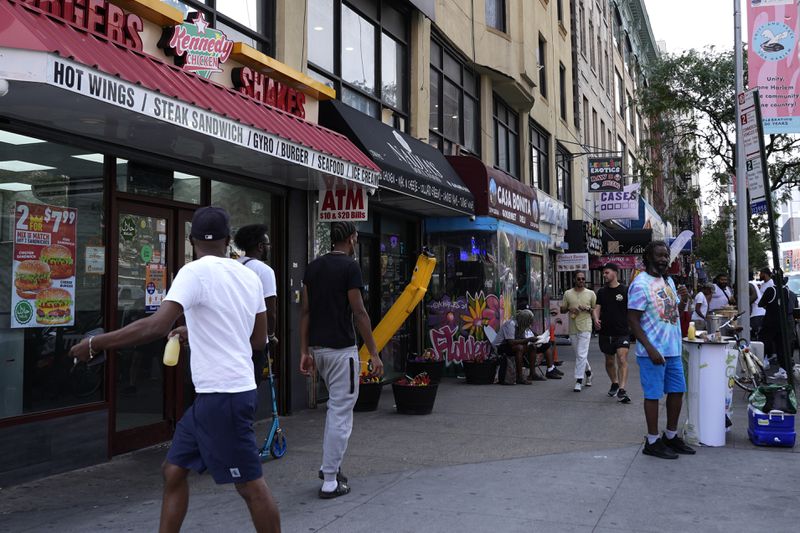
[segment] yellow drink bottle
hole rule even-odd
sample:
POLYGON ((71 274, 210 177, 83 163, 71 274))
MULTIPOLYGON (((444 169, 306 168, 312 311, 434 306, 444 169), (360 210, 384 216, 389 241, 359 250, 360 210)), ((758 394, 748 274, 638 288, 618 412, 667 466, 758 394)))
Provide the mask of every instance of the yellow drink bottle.
POLYGON ((179 335, 173 335, 168 341, 165 346, 163 357, 163 364, 167 366, 175 366, 178 362, 180 351, 179 335))
POLYGON ((696 336, 695 322, 690 320, 688 328, 687 335, 688 340, 695 340, 696 336))

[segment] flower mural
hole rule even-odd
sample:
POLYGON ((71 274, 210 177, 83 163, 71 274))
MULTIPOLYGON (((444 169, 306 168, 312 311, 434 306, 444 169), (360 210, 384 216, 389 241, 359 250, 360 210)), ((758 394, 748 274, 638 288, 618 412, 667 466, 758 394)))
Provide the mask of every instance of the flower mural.
POLYGON ((485 324, 484 311, 486 308, 486 297, 482 291, 474 296, 467 292, 468 314, 460 315, 463 322, 462 328, 469 336, 473 336, 476 340, 481 341, 485 339, 484 328, 485 324))

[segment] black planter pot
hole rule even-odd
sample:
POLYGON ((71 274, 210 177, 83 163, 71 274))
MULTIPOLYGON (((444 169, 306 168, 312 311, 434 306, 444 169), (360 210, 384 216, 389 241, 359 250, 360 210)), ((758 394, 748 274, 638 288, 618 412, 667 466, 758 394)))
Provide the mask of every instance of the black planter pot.
POLYGON ((406 361, 406 375, 412 378, 423 372, 427 373, 432 383, 440 383, 445 366, 444 361, 432 362, 422 361, 424 362, 406 361))
POLYGON ((375 383, 359 383, 359 395, 354 407, 354 411, 364 412, 377 410, 384 382, 379 382, 375 383))
POLYGON ((477 362, 467 361, 462 362, 465 374, 466 383, 479 385, 490 384, 494 382, 497 364, 496 361, 477 362))
POLYGON ((438 385, 434 384, 427 386, 406 386, 393 383, 392 386, 397 412, 402 414, 423 415, 431 413, 435 401, 438 385))

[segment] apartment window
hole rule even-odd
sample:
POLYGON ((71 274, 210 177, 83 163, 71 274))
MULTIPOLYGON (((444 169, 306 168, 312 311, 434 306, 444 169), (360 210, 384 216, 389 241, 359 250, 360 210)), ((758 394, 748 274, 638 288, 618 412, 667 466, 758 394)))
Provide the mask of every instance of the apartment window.
POLYGON ((561 143, 556 145, 556 172, 557 170, 556 183, 557 187, 556 194, 557 199, 564 203, 570 210, 572 204, 571 191, 571 155, 561 143))
POLYGON ((604 151, 607 147, 606 140, 606 135, 605 133, 606 129, 604 120, 600 119, 600 128, 599 133, 600 137, 598 143, 598 147, 601 147, 604 151))
POLYGON ((409 14, 394 7, 386 0, 360 0, 350 5, 339 0, 308 0, 308 24, 307 28, 309 75, 336 90, 339 97, 343 102, 400 130, 405 130, 408 113, 408 40, 409 14))
MULTIPOLYGON (((618 156, 624 159, 626 152, 626 144, 622 138, 618 136, 617 141, 617 152, 618 156)), ((627 175, 630 171, 629 167, 622 172, 627 175)))
POLYGON ((550 190, 549 163, 549 153, 550 135, 540 126, 531 120, 529 123, 529 134, 531 165, 530 164, 531 181, 531 185, 549 194, 550 190))
POLYGON ((596 37, 596 64, 599 75, 601 86, 605 84, 603 67, 601 55, 601 50, 603 50, 602 43, 600 36, 600 30, 596 37))
POLYGON ((632 63, 633 59, 633 55, 631 43, 629 37, 626 32, 624 40, 624 54, 623 59, 625 72, 633 75, 632 63))
POLYGON ((518 128, 518 114, 498 96, 494 94, 494 117, 495 157, 495 167, 505 171, 513 176, 518 177, 518 161, 519 157, 518 142, 519 133, 518 128))
POLYGON ((601 141, 598 137, 598 115, 597 111, 593 107, 592 112, 592 131, 593 147, 593 151, 597 149, 600 145, 601 141))
POLYGON ((185 17, 191 12, 202 12, 210 26, 224 32, 229 39, 242 42, 255 48, 267 55, 274 57, 275 7, 274 0, 161 0, 165 3, 181 11, 185 17))
POLYGON ((431 44, 430 82, 429 135, 430 143, 445 153, 451 153, 453 145, 459 145, 476 155, 480 152, 479 133, 480 97, 479 76, 467 66, 466 62, 450 51, 437 39, 432 39, 431 44))
POLYGON ((610 75, 610 63, 608 51, 604 49, 604 69, 606 73, 606 78, 607 82, 606 89, 607 87, 607 92, 610 96, 611 91, 612 81, 610 75))
POLYGON ((629 151, 628 154, 628 174, 630 175, 628 180, 625 180, 628 184, 632 182, 636 172, 637 172, 637 161, 633 153, 629 151))
POLYGON ((615 69, 616 80, 615 89, 615 100, 616 108, 620 116, 624 118, 625 114, 625 107, 624 96, 623 81, 622 77, 619 72, 615 69))
POLYGON ((540 33, 538 40, 538 63, 537 67, 539 72, 539 91, 542 97, 547 98, 547 78, 546 55, 546 41, 540 33))
POLYGON ((614 145, 612 138, 613 140, 611 129, 607 129, 607 139, 606 150, 612 150, 614 145))
POLYGON ((500 31, 505 32, 506 30, 506 25, 505 0, 485 0, 485 17, 487 26, 491 27, 500 31))
POLYGON ((636 123, 637 125, 635 133, 635 141, 638 149, 640 148, 642 139, 641 138, 642 127, 643 127, 641 114, 637 110, 636 117, 636 123))
POLYGON ((595 34, 593 22, 590 19, 589 24, 589 60, 591 69, 594 71, 596 70, 595 52, 595 34))
POLYGON ((556 4, 557 14, 557 19, 559 23, 563 26, 564 20, 563 4, 563 0, 557 0, 556 4))
POLYGON ((559 89, 560 115, 563 120, 567 121, 567 99, 566 68, 563 63, 559 63, 559 89))
POLYGON ((635 133, 635 126, 632 114, 632 100, 630 92, 626 91, 625 110, 625 118, 631 133, 635 133))
MULTIPOLYGON (((583 3, 581 3, 578 9, 578 21, 579 29, 580 49, 583 56, 586 57, 587 48, 586 46, 585 19, 585 13, 583 3)), ((559 14, 559 21, 561 21, 561 14, 559 14)))
POLYGON ((588 146, 591 144, 589 124, 589 104, 588 100, 584 95, 582 105, 582 110, 581 129, 583 130, 584 138, 584 145, 588 146))
POLYGON ((619 52, 621 56, 623 54, 622 41, 622 19, 619 10, 615 5, 612 20, 613 27, 612 28, 613 44, 614 46, 619 52))

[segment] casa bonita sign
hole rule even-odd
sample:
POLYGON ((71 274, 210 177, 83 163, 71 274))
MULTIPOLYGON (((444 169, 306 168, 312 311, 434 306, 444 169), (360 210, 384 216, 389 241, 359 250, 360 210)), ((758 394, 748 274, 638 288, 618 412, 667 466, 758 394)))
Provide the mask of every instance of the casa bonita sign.
POLYGON ((210 78, 213 73, 222 71, 220 65, 228 60, 232 52, 234 43, 222 31, 210 28, 203 13, 193 12, 188 15, 187 19, 183 24, 164 29, 158 46, 163 48, 168 56, 173 56, 175 64, 187 71, 193 72, 206 79, 210 78))

